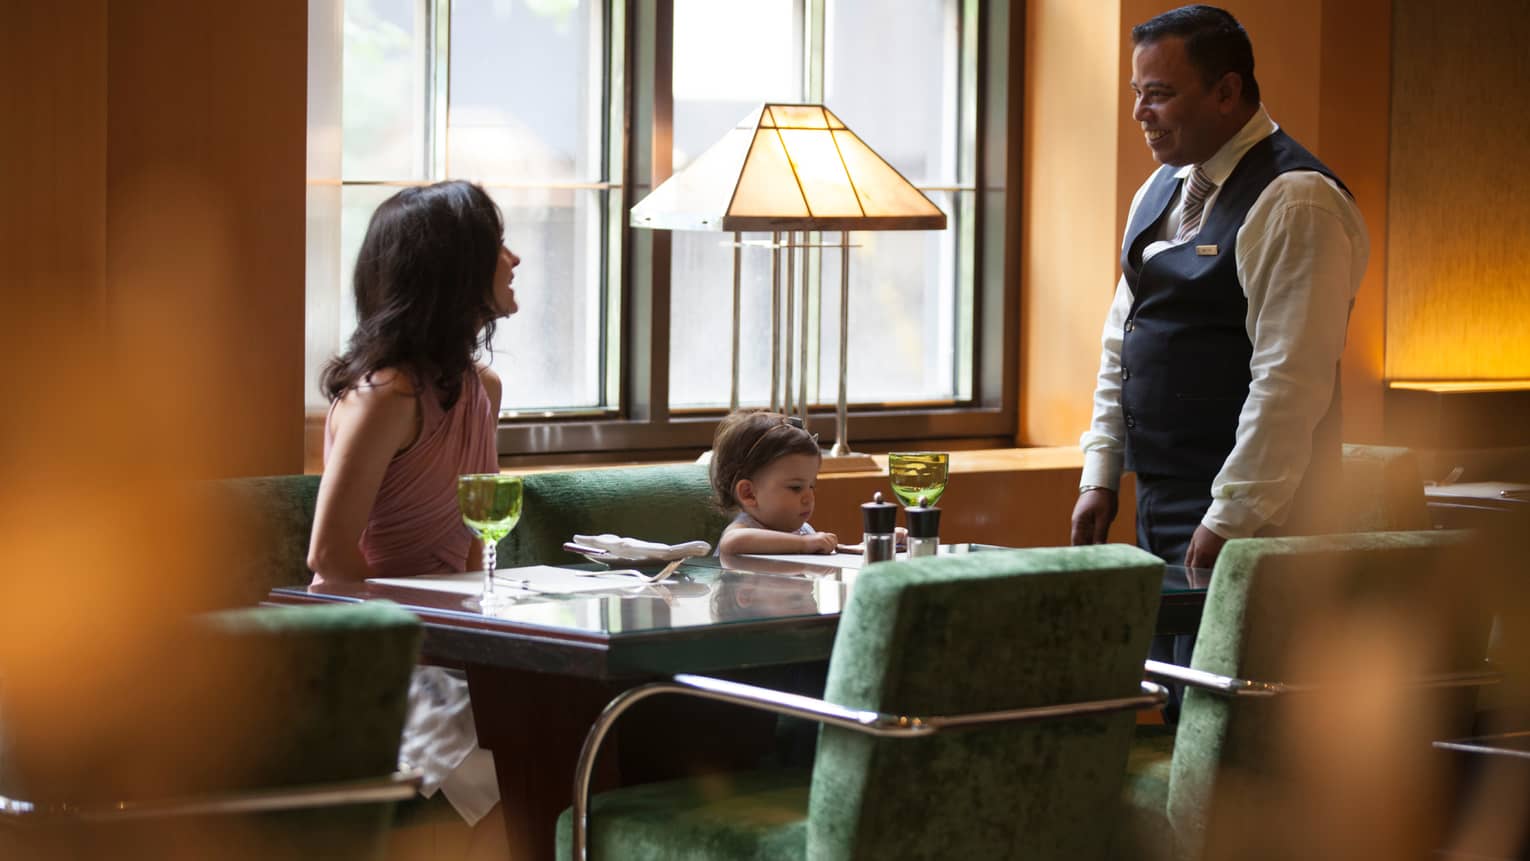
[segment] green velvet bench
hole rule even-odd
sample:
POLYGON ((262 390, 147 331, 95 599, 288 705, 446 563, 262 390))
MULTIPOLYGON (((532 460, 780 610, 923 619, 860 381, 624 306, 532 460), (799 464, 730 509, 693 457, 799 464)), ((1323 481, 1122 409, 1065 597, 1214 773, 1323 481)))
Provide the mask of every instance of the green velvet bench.
MULTIPOLYGON (((668 543, 700 539, 715 545, 730 519, 713 505, 706 467, 698 464, 667 465, 532 473, 525 476, 523 515, 516 529, 498 544, 499 567, 584 561, 561 548, 575 534, 610 533, 668 543)), ((231 479, 219 484, 230 493, 234 505, 258 532, 257 540, 265 555, 244 561, 235 572, 250 603, 262 599, 271 588, 306 583, 310 576, 306 562, 319 483, 317 474, 231 479)))
POLYGON ((380 859, 395 802, 414 795, 419 780, 397 769, 411 671, 417 660, 423 630, 417 617, 387 602, 360 605, 306 608, 243 608, 198 616, 163 637, 150 637, 156 657, 126 678, 110 678, 91 690, 53 694, 95 704, 89 729, 62 750, 49 739, 57 730, 38 700, 16 690, 0 690, 6 719, 0 735, 0 858, 164 858, 171 857, 380 859))
MULTIPOLYGON (((1110 830, 1099 817, 1117 798, 1133 724, 1132 709, 1154 707, 1166 694, 1141 678, 1161 583, 1162 561, 1134 547, 1107 546, 1033 549, 882 563, 861 571, 836 633, 823 701, 715 679, 687 675, 630 690, 615 699, 588 735, 576 775, 576 804, 559 819, 559 857, 645 859, 911 858, 1103 859, 1110 830), (583 799, 601 740, 627 705, 656 695, 699 696, 823 723, 812 770, 767 770, 627 787, 583 799)), ((685 727, 679 724, 653 745, 684 744, 685 727)))
MULTIPOLYGON (((1459 732, 1471 723, 1475 686, 1497 681, 1484 663, 1488 611, 1476 586, 1483 580, 1478 549, 1469 532, 1421 531, 1233 540, 1226 544, 1215 565, 1190 669, 1149 661, 1149 677, 1187 685, 1178 727, 1141 726, 1131 753, 1115 856, 1124 858, 1187 859, 1234 857, 1306 857, 1299 847, 1306 824, 1278 814, 1277 797, 1289 802, 1293 728, 1298 725, 1322 732, 1321 708, 1336 706, 1348 692, 1344 686, 1303 690, 1342 650, 1314 655, 1312 636, 1342 638, 1348 626, 1404 621, 1406 646, 1427 663, 1405 667, 1407 679, 1393 679, 1408 707, 1383 719, 1403 735, 1429 723, 1440 733, 1459 732)), ((1413 746, 1397 745, 1400 760, 1428 749, 1429 739, 1421 735, 1413 746)))

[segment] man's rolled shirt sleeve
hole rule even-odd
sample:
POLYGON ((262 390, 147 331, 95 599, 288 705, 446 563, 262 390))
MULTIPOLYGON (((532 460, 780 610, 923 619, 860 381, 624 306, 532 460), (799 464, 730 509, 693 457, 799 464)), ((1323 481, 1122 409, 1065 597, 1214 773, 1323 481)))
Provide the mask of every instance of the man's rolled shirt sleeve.
POLYGON ((1267 524, 1283 522, 1310 460, 1313 431, 1330 405, 1349 315, 1368 257, 1368 241, 1357 208, 1341 190, 1321 174, 1303 171, 1282 175, 1256 201, 1238 235, 1238 270, 1248 301, 1247 329, 1252 346, 1250 390, 1239 417, 1235 446, 1212 483, 1212 503, 1201 523, 1220 536, 1228 539, 1251 536, 1267 524))

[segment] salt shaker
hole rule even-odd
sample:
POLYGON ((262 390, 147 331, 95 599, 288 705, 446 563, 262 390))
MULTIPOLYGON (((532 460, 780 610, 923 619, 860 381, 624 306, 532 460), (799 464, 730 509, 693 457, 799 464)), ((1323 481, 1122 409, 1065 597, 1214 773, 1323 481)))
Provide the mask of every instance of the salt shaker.
POLYGON ((897 506, 893 503, 885 502, 881 493, 876 491, 871 502, 862 504, 863 525, 864 565, 894 559, 894 536, 897 506))
POLYGON ((922 495, 918 499, 916 505, 905 509, 908 532, 908 553, 910 558, 914 558, 937 555, 939 542, 938 534, 941 509, 928 506, 927 497, 922 495))

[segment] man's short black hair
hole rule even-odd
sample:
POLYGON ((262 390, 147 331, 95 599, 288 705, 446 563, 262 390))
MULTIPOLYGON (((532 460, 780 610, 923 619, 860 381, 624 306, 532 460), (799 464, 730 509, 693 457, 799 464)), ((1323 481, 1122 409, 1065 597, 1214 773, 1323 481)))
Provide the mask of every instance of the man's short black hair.
POLYGON ((1195 4, 1171 10, 1134 27, 1131 31, 1134 45, 1153 43, 1167 37, 1183 37, 1188 59, 1202 75, 1208 89, 1229 72, 1238 74, 1242 82, 1242 97, 1245 103, 1258 106, 1260 100, 1259 87, 1254 75, 1254 59, 1250 39, 1241 24, 1226 10, 1203 4, 1195 4))

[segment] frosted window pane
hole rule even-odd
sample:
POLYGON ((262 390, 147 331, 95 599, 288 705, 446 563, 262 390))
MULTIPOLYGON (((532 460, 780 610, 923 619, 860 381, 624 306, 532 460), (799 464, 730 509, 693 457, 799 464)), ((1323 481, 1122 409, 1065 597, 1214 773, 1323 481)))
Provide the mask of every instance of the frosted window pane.
POLYGON ((414 180, 425 179, 427 66, 425 56, 425 13, 423 0, 348 0, 344 3, 343 102, 344 107, 343 174, 346 180, 414 180))
MULTIPOLYGON (((902 231, 852 232, 850 256, 850 337, 848 395, 851 402, 943 400, 955 397, 956 298, 954 230, 940 231, 902 231)), ((840 254, 837 248, 824 250, 822 266, 824 288, 822 341, 823 383, 817 399, 828 404, 837 396, 840 254)), ((929 193, 936 205, 949 212, 954 211, 955 195, 949 192, 929 193)), ((826 234, 830 241, 838 240, 838 234, 826 234)))
MULTIPOLYGON (((683 406, 728 404, 731 377, 732 249, 723 244, 732 240, 732 233, 678 232, 672 233, 672 291, 677 295, 671 304, 671 405, 683 406)), ((742 282, 741 391, 744 404, 769 404, 769 354, 771 272, 769 251, 751 246, 742 252, 742 282)), ((746 239, 766 239, 769 234, 745 234, 746 239)))
POLYGON ((957 91, 958 63, 957 3, 953 0, 899 0, 897 14, 888 14, 885 0, 828 0, 826 11, 825 104, 867 144, 916 185, 949 185, 956 180, 957 91))
POLYGON ((803 97, 799 4, 793 0, 674 0, 673 62, 672 71, 674 107, 673 130, 673 168, 677 172, 731 129, 748 111, 763 102, 801 102, 803 97))
MULTIPOLYGON (((880 0, 828 0, 825 57, 825 104, 867 144, 916 185, 955 185, 960 105, 957 96, 959 19, 955 0, 908 0, 891 16, 880 0)), ((957 382, 957 374, 970 372, 971 359, 955 360, 955 350, 971 342, 957 333, 970 331, 970 320, 958 320, 957 264, 959 224, 954 216, 947 230, 852 233, 850 347, 848 396, 851 402, 950 400, 970 395, 970 381, 957 382)), ((731 305, 731 252, 720 244, 732 234, 672 233, 671 403, 676 406, 724 406, 728 403, 731 305)), ((728 88, 690 79, 683 57, 720 50, 771 68, 759 55, 775 30, 760 21, 718 23, 711 31, 700 25, 697 6, 718 7, 714 17, 730 20, 738 9, 764 10, 769 4, 675 2, 675 168, 719 139, 744 111, 758 101, 803 102, 799 76, 792 92, 767 92, 764 86, 734 88, 750 98, 727 103, 728 88), (735 36, 740 31, 761 35, 746 45, 735 36), (685 34, 710 43, 693 51, 685 34)), ((748 248, 743 255, 742 344, 742 399, 745 404, 769 403, 770 268, 768 251, 748 248)), ((838 366, 839 250, 824 250, 816 264, 821 291, 811 312, 817 359, 811 366, 809 400, 827 406, 837 397, 838 366)), ((959 200, 971 207, 970 192, 926 192, 932 202, 953 217, 959 200)), ((699 65, 700 72, 717 77, 727 64, 699 65)), ((785 23, 792 10, 782 8, 777 25, 785 23)), ((755 67, 750 80, 759 85, 763 74, 755 67)), ((789 69, 801 69, 799 48, 789 69)), ((837 243, 839 233, 826 233, 822 240, 837 243)), ((766 54, 777 59, 789 52, 784 48, 766 54)), ((800 29, 780 37, 801 40, 800 29)))
POLYGON ((447 171, 450 175, 492 182, 591 182, 601 180, 602 88, 603 65, 599 3, 588 0, 539 0, 456 0, 451 9, 451 76, 447 171))
POLYGON ((489 189, 502 210, 506 224, 506 244, 522 259, 514 283, 519 313, 499 322, 491 363, 504 382, 503 410, 522 410, 561 407, 592 407, 600 405, 601 321, 600 225, 602 192, 585 190, 489 189))

